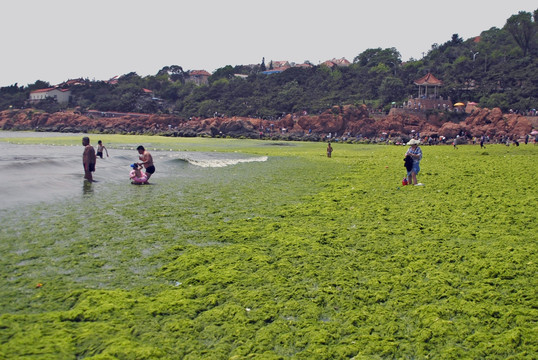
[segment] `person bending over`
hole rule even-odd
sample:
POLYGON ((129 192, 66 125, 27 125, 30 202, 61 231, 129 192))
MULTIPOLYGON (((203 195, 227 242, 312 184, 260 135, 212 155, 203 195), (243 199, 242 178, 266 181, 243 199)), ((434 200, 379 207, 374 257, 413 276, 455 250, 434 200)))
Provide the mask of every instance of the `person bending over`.
POLYGON ((141 145, 137 147, 138 154, 139 153, 140 154, 139 159, 141 161, 137 164, 144 166, 148 181, 151 176, 155 171, 155 167, 153 163, 152 155, 141 145))

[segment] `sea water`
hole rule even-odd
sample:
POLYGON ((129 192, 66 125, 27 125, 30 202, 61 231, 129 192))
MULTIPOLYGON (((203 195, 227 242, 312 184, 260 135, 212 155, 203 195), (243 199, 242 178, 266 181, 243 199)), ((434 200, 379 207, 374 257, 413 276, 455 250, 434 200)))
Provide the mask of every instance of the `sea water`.
MULTIPOLYGON (((120 149, 108 148, 109 157, 97 158, 96 170, 93 176, 95 182, 91 184, 83 179, 84 173, 82 162, 83 146, 23 145, 0 142, 0 210, 6 210, 11 208, 55 201, 77 197, 81 198, 96 191, 106 192, 107 187, 121 185, 130 186, 129 174, 132 163, 139 161, 136 149, 120 149)), ((267 157, 257 157, 234 153, 161 151, 153 151, 149 149, 153 157, 156 171, 149 182, 156 186, 165 179, 173 177, 185 177, 194 176, 196 169, 225 167, 252 161, 266 161, 267 157)), ((61 136, 55 133, 32 133, 0 132, 0 137, 15 138, 19 136, 31 137, 61 136)), ((81 135, 79 134, 66 134, 66 136, 81 135)))

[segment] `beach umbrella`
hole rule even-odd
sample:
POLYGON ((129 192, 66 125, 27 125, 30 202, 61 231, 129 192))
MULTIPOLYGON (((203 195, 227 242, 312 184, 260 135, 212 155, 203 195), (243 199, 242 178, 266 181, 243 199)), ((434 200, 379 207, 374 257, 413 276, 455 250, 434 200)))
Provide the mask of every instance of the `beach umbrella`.
POLYGON ((465 104, 460 102, 456 103, 455 102, 454 106, 465 106, 465 104))

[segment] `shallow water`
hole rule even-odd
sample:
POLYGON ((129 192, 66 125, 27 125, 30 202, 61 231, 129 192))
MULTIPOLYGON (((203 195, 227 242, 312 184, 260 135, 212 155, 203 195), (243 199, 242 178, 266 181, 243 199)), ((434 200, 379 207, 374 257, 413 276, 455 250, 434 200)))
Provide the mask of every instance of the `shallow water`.
MULTIPOLYGON (((81 197, 100 189, 104 190, 107 186, 121 184, 131 187, 129 179, 130 164, 139 160, 137 150, 108 149, 110 157, 98 158, 94 175, 95 182, 90 184, 83 179, 82 153, 84 147, 80 146, 22 145, 0 142, 0 171, 2 182, 0 189, 0 211, 16 207, 76 197, 81 197)), ((226 153, 151 151, 157 171, 151 178, 152 183, 157 184, 164 179, 174 176, 188 177, 197 168, 229 166, 244 162, 259 161, 265 161, 268 157, 250 157, 243 154, 226 153)), ((58 136, 58 134, 38 133, 15 133, 1 133, 2 137, 33 136, 37 137, 58 136)))

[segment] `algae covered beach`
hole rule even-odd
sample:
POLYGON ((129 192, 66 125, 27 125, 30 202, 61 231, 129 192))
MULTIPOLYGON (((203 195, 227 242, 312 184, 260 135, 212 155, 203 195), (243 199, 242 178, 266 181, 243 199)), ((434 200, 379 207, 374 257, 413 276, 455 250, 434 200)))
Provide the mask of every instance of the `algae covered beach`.
POLYGON ((76 166, 71 172, 75 182, 71 195, 1 208, 0 244, 2 281, 0 285, 0 358, 41 359, 316 359, 535 358, 538 353, 536 322, 538 191, 536 180, 538 147, 491 145, 484 150, 477 146, 424 146, 419 179, 425 187, 402 186, 404 147, 354 144, 334 144, 332 158, 325 157, 326 144, 246 140, 99 135, 110 151, 112 164, 119 155, 118 168, 129 164, 131 148, 139 143, 157 154, 152 186, 133 186, 111 167, 96 168, 97 183, 83 185, 80 135, 39 138, 28 136, 0 140, 1 146, 43 146, 61 152, 73 146, 76 166), (218 159, 234 160, 220 166, 201 166, 213 152, 218 159))

